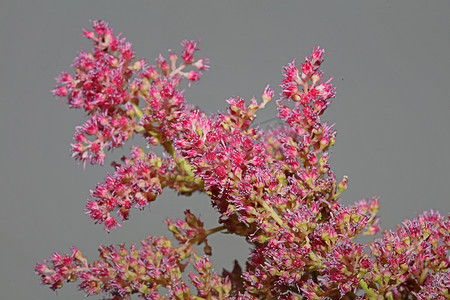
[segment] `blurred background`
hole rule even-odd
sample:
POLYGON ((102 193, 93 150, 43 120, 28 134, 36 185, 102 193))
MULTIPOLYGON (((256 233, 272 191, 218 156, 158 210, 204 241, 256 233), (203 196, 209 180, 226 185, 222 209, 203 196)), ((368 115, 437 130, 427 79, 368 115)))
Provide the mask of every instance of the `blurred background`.
MULTIPOLYGON (((151 64, 159 53, 166 55, 168 49, 180 50, 179 42, 185 39, 202 39, 200 56, 210 57, 210 69, 201 80, 186 91, 187 100, 210 113, 226 109, 226 98, 239 95, 248 101, 254 94, 258 99, 268 83, 279 93, 282 68, 296 57, 299 64, 316 44, 331 52, 322 66, 327 78, 334 77, 333 82, 337 89, 337 97, 324 116, 338 130, 337 141, 331 156, 331 164, 338 178, 349 175, 349 189, 341 198, 345 205, 375 195, 380 196, 382 229, 393 229, 406 218, 412 218, 425 210, 438 210, 446 216, 450 210, 450 100, 449 93, 450 1, 274 1, 262 0, 218 1, 198 0, 190 1, 156 0, 138 1, 98 0, 58 1, 54 0, 26 1, 2 0, 0 4, 0 288, 2 299, 81 299, 85 296, 72 283, 56 293, 40 285, 40 279, 33 274, 35 263, 51 256, 54 251, 68 252, 74 244, 92 261, 98 257, 98 245, 142 240, 149 235, 169 235, 163 222, 166 217, 182 218, 184 209, 189 208, 204 220, 207 228, 216 226, 217 213, 211 208, 205 196, 180 197, 167 189, 150 210, 133 210, 129 221, 122 227, 107 234, 101 225, 91 224, 83 209, 90 190, 111 171, 110 162, 128 153, 133 142, 107 156, 106 167, 88 166, 85 171, 71 158, 70 147, 75 126, 81 125, 86 119, 82 111, 72 110, 51 95, 55 77, 62 71, 72 71, 69 67, 79 50, 92 48, 90 42, 81 36, 82 28, 90 29, 90 20, 104 19, 133 44, 137 58, 146 57, 151 64)), ((234 259, 244 262, 250 249, 242 239, 218 234, 211 237, 214 268, 219 272, 224 268, 232 269, 234 259)), ((259 123, 269 120, 277 114, 274 102, 259 115, 259 123)))

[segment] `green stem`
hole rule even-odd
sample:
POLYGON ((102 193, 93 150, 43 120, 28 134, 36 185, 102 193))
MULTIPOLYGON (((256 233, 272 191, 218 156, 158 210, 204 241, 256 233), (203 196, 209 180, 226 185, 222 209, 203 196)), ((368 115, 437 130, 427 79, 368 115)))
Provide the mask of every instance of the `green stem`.
MULTIPOLYGON (((210 235, 220 231, 224 229, 226 229, 226 227, 222 225, 205 231, 206 235, 205 236, 201 236, 201 240, 199 236, 198 236, 194 238, 185 244, 181 246, 177 249, 181 249, 182 251, 186 251, 186 253, 183 259, 189 256, 190 254, 193 250, 193 245, 199 245, 204 242, 206 241, 206 237, 210 235)), ((195 251, 194 254, 195 256, 195 251)))
POLYGON ((141 119, 143 117, 143 113, 141 109, 134 103, 132 103, 133 109, 134 107, 135 112, 139 119, 141 119))
POLYGON ((223 226, 220 226, 210 229, 206 231, 206 236, 208 236, 215 233, 220 231, 224 229, 226 229, 226 227, 222 225, 223 226))
POLYGON ((370 300, 376 300, 377 298, 376 294, 375 293, 372 289, 368 287, 367 283, 362 279, 359 281, 359 285, 363 288, 370 300))
POLYGON ((276 212, 261 198, 258 199, 258 203, 260 203, 266 211, 268 211, 270 215, 281 227, 285 227, 283 222, 282 220, 276 212))
POLYGON ((163 143, 162 144, 162 145, 166 152, 171 155, 174 160, 176 160, 175 154, 175 150, 172 144, 172 142, 167 141, 163 143))
MULTIPOLYGON (((141 110, 136 104, 132 103, 131 103, 134 109, 135 113, 138 117, 140 119, 142 119, 143 113, 141 110)), ((135 128, 135 132, 139 133, 145 131, 145 128, 141 126, 138 126, 135 128)))

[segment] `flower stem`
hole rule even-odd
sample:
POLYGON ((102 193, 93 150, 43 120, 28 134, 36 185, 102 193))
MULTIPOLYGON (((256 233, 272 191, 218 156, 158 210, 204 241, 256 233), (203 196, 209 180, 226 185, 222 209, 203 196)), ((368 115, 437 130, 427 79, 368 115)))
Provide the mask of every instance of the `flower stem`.
POLYGON ((258 203, 260 203, 266 211, 268 211, 270 215, 281 227, 285 227, 285 226, 282 220, 276 212, 262 199, 260 197, 258 203))
POLYGON ((139 119, 141 119, 143 117, 143 113, 141 109, 134 103, 131 103, 135 111, 135 112, 139 119))
POLYGON ((223 226, 220 226, 210 229, 206 231, 206 236, 208 236, 215 233, 220 231, 224 229, 226 229, 226 227, 222 225, 223 226))
POLYGON ((363 288, 370 300, 376 300, 377 298, 376 294, 375 293, 372 289, 368 287, 367 283, 362 279, 359 281, 359 285, 363 288))

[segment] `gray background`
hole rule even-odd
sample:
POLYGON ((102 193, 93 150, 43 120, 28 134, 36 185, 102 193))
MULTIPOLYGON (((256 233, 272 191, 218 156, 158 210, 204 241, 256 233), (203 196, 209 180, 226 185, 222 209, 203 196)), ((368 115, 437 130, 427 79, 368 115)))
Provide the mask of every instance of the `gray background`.
MULTIPOLYGON (((167 233, 162 222, 165 217, 181 217, 185 207, 201 214, 208 227, 214 226, 217 216, 204 196, 180 197, 168 190, 153 204, 151 212, 132 210, 131 219, 123 227, 108 234, 98 225, 92 224, 83 212, 90 191, 112 168, 87 167, 86 172, 70 158, 70 145, 75 126, 83 124, 85 117, 81 111, 70 110, 50 93, 59 71, 67 71, 78 50, 90 48, 90 43, 80 35, 82 28, 90 28, 89 19, 104 19, 133 43, 138 58, 146 57, 150 63, 160 53, 166 54, 167 49, 179 50, 180 40, 203 38, 201 55, 211 58, 211 69, 200 82, 185 93, 190 102, 209 112, 226 109, 225 99, 235 95, 250 99, 253 94, 259 96, 268 82, 278 93, 282 67, 296 57, 299 63, 318 44, 330 52, 323 67, 327 77, 334 76, 338 96, 324 117, 331 122, 336 122, 337 142, 332 154, 332 166, 339 178, 346 174, 350 177, 349 189, 343 196, 344 204, 377 195, 381 198, 381 225, 386 229, 392 229, 403 220, 431 208, 447 215, 450 210, 450 132, 449 72, 450 68, 450 1, 247 1, 150 1, 15 1, 1 0, 0 5, 0 152, 0 283, 1 299, 80 299, 84 296, 71 284, 56 294, 39 285, 39 278, 33 274, 34 264, 57 251, 66 252, 75 244, 92 260, 96 258, 98 244, 138 241, 150 234, 158 236, 167 233)), ((219 235, 212 237, 213 259, 216 270, 231 267, 233 258, 245 259, 249 251, 246 243, 237 238, 219 235)), ((261 122, 275 116, 275 105, 271 104, 260 117, 261 122)), ((128 152, 130 144, 108 156, 107 163, 128 152)))

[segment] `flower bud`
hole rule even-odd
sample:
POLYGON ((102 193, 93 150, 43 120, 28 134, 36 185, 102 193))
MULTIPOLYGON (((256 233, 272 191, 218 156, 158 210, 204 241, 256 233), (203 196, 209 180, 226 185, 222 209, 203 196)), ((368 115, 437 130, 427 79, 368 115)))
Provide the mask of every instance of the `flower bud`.
POLYGON ((314 72, 311 76, 311 80, 314 86, 320 79, 322 77, 316 72, 314 72))
POLYGON ((344 176, 341 182, 339 182, 338 187, 338 194, 340 194, 344 191, 347 190, 348 186, 348 176, 344 176))

